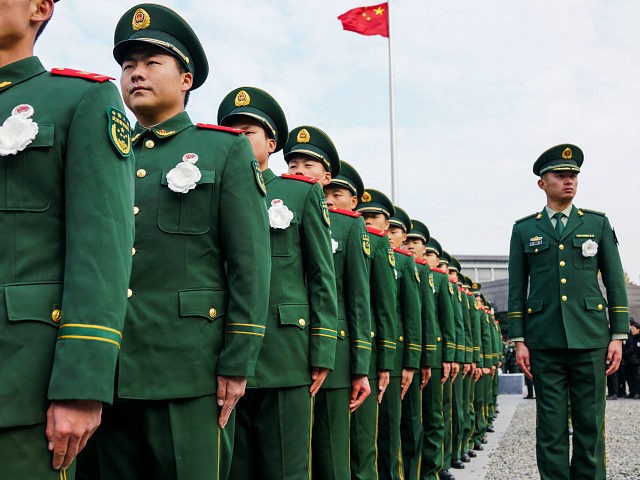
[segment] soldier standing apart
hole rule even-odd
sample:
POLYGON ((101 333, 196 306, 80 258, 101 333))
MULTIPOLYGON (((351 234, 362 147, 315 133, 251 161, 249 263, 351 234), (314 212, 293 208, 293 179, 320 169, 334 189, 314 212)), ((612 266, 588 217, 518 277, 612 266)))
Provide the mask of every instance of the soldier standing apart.
POLYGON ((533 167, 534 174, 539 176, 538 185, 546 194, 547 204, 541 211, 516 221, 512 232, 509 263, 509 335, 516 343, 516 360, 523 372, 533 379, 537 397, 537 462, 541 478, 557 480, 585 478, 604 479, 606 475, 605 460, 605 390, 606 376, 617 371, 621 356, 621 339, 626 337, 629 314, 622 268, 615 235, 605 214, 577 208, 573 205, 583 153, 576 145, 564 144, 549 149, 538 158, 533 167), (573 457, 569 460, 568 404, 570 399, 573 424, 573 457), (599 271, 606 289, 607 300, 602 296, 598 282, 599 271))
POLYGON ((245 391, 246 377, 254 374, 257 355, 264 335, 270 262, 264 248, 269 242, 262 181, 253 159, 249 142, 238 133, 203 124, 193 125, 184 109, 189 92, 203 84, 209 72, 206 57, 198 39, 185 20, 164 6, 140 3, 124 13, 115 29, 113 55, 122 68, 121 88, 125 103, 138 118, 132 139, 136 159, 135 206, 136 233, 125 332, 119 362, 116 403, 104 414, 104 428, 99 431, 92 454, 81 463, 84 479, 140 479, 147 478, 184 479, 225 478, 232 449, 220 429, 233 429, 232 408, 245 391))
POLYGON ((0 172, 0 243, 3 252, 0 258, 0 349, 3 358, 0 374, 0 459, 3 478, 38 479, 75 479, 75 458, 100 423, 103 403, 112 403, 115 365, 121 341, 133 240, 133 197, 130 131, 117 90, 106 76, 62 68, 47 71, 33 54, 35 42, 54 12, 54 0, 0 0, 0 172))

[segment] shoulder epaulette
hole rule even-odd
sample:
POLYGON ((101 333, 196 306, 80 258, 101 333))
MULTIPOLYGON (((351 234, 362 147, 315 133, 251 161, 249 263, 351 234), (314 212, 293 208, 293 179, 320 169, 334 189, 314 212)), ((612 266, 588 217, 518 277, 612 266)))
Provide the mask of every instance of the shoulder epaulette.
POLYGON ((606 213, 598 211, 587 209, 581 208, 583 209, 578 209, 578 213, 580 216, 580 212, 584 212, 598 215, 602 216, 606 216, 606 213))
POLYGON ((423 265, 427 265, 429 263, 426 260, 422 259, 414 258, 414 261, 419 264, 423 265))
POLYGON ((332 212, 356 218, 360 217, 363 213, 359 212, 335 207, 331 207, 328 209, 332 212))
POLYGON ((516 224, 528 219, 536 216, 541 214, 538 212, 531 214, 527 216, 521 218, 515 221, 516 224))
POLYGON ((318 179, 313 177, 296 174, 283 173, 281 176, 283 178, 302 181, 312 184, 318 183, 318 179))
POLYGON ((373 227, 367 226, 367 232, 378 236, 383 237, 385 234, 386 233, 382 230, 377 229, 373 227))
POLYGON ((443 269, 442 269, 435 267, 431 267, 431 270, 440 273, 445 274, 449 273, 443 269))
POLYGON ((50 70, 50 73, 54 75, 68 77, 81 78, 96 82, 102 83, 111 80, 115 80, 115 78, 108 76, 95 73, 67 68, 54 68, 50 70))
POLYGON ((244 132, 243 130, 229 127, 218 125, 203 123, 197 123, 196 125, 198 128, 219 131, 221 131, 238 135, 242 134, 244 132))
POLYGON ((403 254, 407 256, 412 256, 412 253, 409 251, 396 247, 393 248, 393 249, 395 252, 403 254))

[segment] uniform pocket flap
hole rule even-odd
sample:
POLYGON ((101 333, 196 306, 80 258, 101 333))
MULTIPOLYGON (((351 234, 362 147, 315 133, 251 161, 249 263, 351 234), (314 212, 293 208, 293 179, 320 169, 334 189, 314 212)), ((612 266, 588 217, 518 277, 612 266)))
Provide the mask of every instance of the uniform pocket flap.
POLYGON ((544 244, 534 245, 525 245, 524 249, 526 253, 539 253, 548 249, 549 245, 549 243, 542 243, 544 244))
POLYGON ((306 304, 282 304, 278 306, 279 317, 281 325, 294 325, 301 329, 305 328, 310 324, 309 313, 309 306, 306 304))
POLYGON ((588 238, 573 238, 573 245, 576 247, 582 247, 582 244, 586 241, 590 239, 588 238))
POLYGON ((543 300, 532 300, 527 303, 527 313, 530 314, 536 313, 541 311, 543 306, 543 300))
MULTIPOLYGON (((206 170, 200 169, 201 177, 197 184, 197 185, 204 184, 210 184, 215 183, 215 170, 206 170)), ((167 177, 168 171, 163 171, 161 178, 161 185, 168 185, 167 177)))
POLYGON ((36 137, 26 148, 47 147, 51 147, 54 143, 55 125, 38 124, 38 132, 36 137))
POLYGON ((585 303, 587 310, 603 311, 607 308, 607 303, 605 299, 601 296, 593 296, 591 297, 585 297, 585 303))
POLYGON ((178 292, 179 300, 179 313, 180 317, 184 317, 195 316, 213 320, 225 314, 227 306, 227 296, 226 292, 212 289, 199 289, 195 290, 183 290, 178 292))
POLYGON ((42 283, 9 285, 4 287, 7 312, 9 321, 36 321, 43 322, 55 327, 60 323, 63 286, 62 282, 52 282, 48 283, 42 283))

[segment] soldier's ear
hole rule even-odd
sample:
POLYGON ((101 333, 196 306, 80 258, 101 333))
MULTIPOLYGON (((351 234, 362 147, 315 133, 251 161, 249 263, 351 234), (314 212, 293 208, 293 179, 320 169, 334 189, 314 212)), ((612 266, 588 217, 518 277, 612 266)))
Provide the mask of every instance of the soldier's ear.
POLYGON ((271 155, 275 151, 277 144, 276 140, 272 138, 267 137, 268 151, 269 155, 271 155))
POLYGON ((351 208, 354 209, 355 209, 358 203, 358 197, 356 196, 352 196, 351 199, 351 208))
POLYGON ((537 184, 540 189, 545 190, 546 183, 545 182, 543 178, 542 177, 538 179, 537 184))

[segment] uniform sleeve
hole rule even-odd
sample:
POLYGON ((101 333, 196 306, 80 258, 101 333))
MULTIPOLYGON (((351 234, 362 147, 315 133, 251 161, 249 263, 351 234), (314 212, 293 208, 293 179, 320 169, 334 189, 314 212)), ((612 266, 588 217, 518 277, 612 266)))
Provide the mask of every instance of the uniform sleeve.
POLYGON ((365 223, 361 217, 356 219, 352 224, 347 242, 345 277, 346 299, 347 297, 346 313, 349 325, 351 344, 351 375, 368 375, 371 357, 371 310, 369 276, 370 272, 370 256, 365 250, 365 245, 369 244, 365 223))
POLYGON ((486 312, 479 310, 481 329, 483 367, 490 368, 491 366, 492 342, 492 339, 490 327, 490 323, 486 312))
POLYGON ((438 293, 438 317, 441 323, 443 350, 443 362, 454 362, 456 351, 456 337, 455 324, 452 300, 448 288, 449 280, 444 276, 438 275, 440 286, 438 293))
POLYGON ((508 299, 508 311, 507 315, 509 332, 509 338, 524 337, 524 316, 528 283, 528 267, 526 255, 520 241, 520 237, 517 223, 513 227, 510 244, 510 249, 508 269, 509 280, 508 299))
POLYGON ((435 299, 430 284, 430 278, 431 272, 425 268, 422 273, 420 286, 421 294, 422 339, 423 347, 421 362, 421 367, 440 367, 437 356, 437 347, 436 324, 437 320, 435 303, 435 299))
POLYGON ((323 217, 323 209, 324 197, 320 184, 316 184, 312 187, 305 203, 301 233, 302 242, 311 320, 311 337, 310 356, 311 366, 316 367, 334 369, 337 335, 337 296, 335 275, 329 227, 323 217))
POLYGON ((481 328, 480 319, 480 315, 478 310, 476 310, 475 305, 471 304, 469 312, 470 316, 470 320, 472 328, 473 346, 473 362, 476 362, 476 366, 482 367, 482 355, 481 328))
POLYGON ((598 264, 606 290, 607 295, 610 330, 610 334, 627 334, 629 326, 629 309, 623 270, 619 254, 618 248, 615 241, 613 232, 607 217, 604 217, 603 228, 598 255, 598 264))
POLYGON ((376 241, 377 245, 372 263, 371 278, 371 293, 373 317, 376 322, 376 333, 377 359, 377 369, 389 371, 393 370, 396 351, 396 340, 397 317, 396 306, 397 284, 393 268, 389 262, 387 248, 380 242, 376 241))
POLYGON ((237 138, 231 148, 220 183, 220 236, 225 254, 230 298, 225 319, 226 323, 225 344, 220 356, 217 374, 227 376, 252 376, 263 339, 268 308, 270 271, 271 267, 269 226, 263 193, 257 188, 253 166, 253 155, 249 141, 242 136, 237 138))
POLYGON ((473 342, 471 326, 471 321, 469 308, 469 301, 468 297, 465 292, 461 291, 460 293, 462 300, 462 309, 464 324, 465 338, 464 336, 465 359, 465 363, 470 363, 474 360, 472 359, 473 353, 473 342))
POLYGON ((459 292, 456 291, 457 287, 450 282, 450 288, 452 287, 454 290, 450 297, 453 307, 455 327, 455 336, 456 340, 455 347, 456 351, 455 356, 455 362, 464 363, 465 359, 465 339, 464 322, 461 301, 459 297, 459 292))
POLYGON ((133 156, 124 157, 117 153, 108 136, 107 107, 123 108, 117 89, 110 83, 91 85, 78 104, 67 132, 58 132, 66 136, 65 175, 66 252, 62 306, 62 321, 59 329, 48 393, 49 400, 78 399, 93 400, 111 403, 113 399, 115 365, 119 351, 127 302, 127 291, 131 268, 134 233, 133 208, 133 156))
POLYGON ((422 323, 421 319, 419 287, 417 270, 412 257, 405 257, 407 261, 403 261, 404 265, 402 279, 400 297, 402 304, 404 340, 403 368, 416 369, 420 368, 420 363, 422 339, 422 323))

